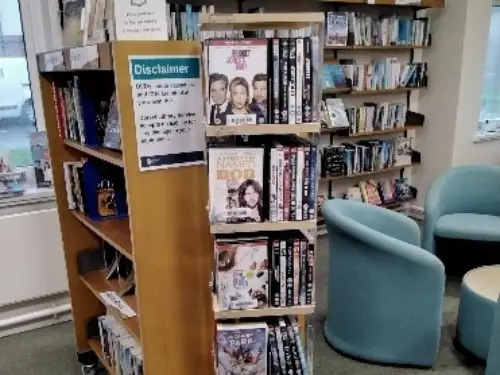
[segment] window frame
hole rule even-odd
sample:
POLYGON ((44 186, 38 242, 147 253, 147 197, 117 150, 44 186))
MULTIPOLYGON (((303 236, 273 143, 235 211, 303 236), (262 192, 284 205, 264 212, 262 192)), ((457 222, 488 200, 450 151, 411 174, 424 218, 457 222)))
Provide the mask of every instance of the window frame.
MULTIPOLYGON (((28 73, 31 85, 32 97, 36 120, 36 126, 38 131, 45 131, 46 127, 41 94, 40 82, 38 78, 38 70, 37 53, 43 52, 61 47, 62 33, 60 26, 58 0, 18 0, 22 27, 26 53, 26 59, 28 67, 28 73)), ((2 215, 7 214, 12 210, 19 211, 18 207, 22 206, 24 211, 33 211, 35 205, 45 204, 48 202, 55 202, 55 194, 53 189, 42 188, 22 196, 0 200, 0 208, 2 215)))
MULTIPOLYGON (((500 119, 486 122, 481 121, 481 115, 483 108, 482 99, 481 102, 479 117, 475 134, 474 143, 479 143, 491 141, 500 140, 500 123, 500 119), (480 130, 480 126, 487 124, 492 124, 499 129, 498 131, 490 133, 485 132, 480 130)), ((493 0, 492 3, 489 22, 491 27, 492 14, 494 8, 500 8, 500 0, 493 0)), ((484 78, 486 69, 486 65, 487 55, 486 55, 483 69, 483 73, 482 77, 484 86, 484 78)), ((488 38, 485 42, 489 45, 489 30, 488 32, 488 38)), ((484 87, 482 88, 481 95, 481 99, 484 91, 484 87)), ((489 53, 489 49, 487 47, 487 54, 489 53)))

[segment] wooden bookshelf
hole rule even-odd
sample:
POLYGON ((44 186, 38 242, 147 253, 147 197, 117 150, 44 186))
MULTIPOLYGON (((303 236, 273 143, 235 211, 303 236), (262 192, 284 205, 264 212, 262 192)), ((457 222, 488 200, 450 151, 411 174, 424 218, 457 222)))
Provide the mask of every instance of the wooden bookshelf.
POLYGON ((201 26, 201 30, 208 31, 235 29, 244 30, 269 29, 293 29, 307 27, 313 24, 321 24, 324 20, 324 14, 317 12, 297 12, 295 13, 259 13, 257 17, 253 14, 240 13, 228 14, 201 14, 200 20, 201 26))
POLYGON ((250 223, 227 224, 211 225, 209 231, 213 234, 248 233, 255 232, 270 232, 294 230, 301 230, 314 229, 316 226, 316 220, 307 220, 303 221, 274 222, 250 223))
POLYGON ((97 339, 91 339, 87 342, 89 346, 97 356, 102 364, 109 373, 111 375, 115 375, 116 373, 115 369, 113 368, 105 356, 102 349, 101 342, 97 339))
POLYGON ((385 5, 406 7, 429 8, 445 8, 445 0, 417 0, 412 4, 399 4, 398 0, 317 0, 320 2, 325 3, 329 3, 343 5, 355 5, 368 4, 376 6, 379 5, 385 5))
POLYGON ((67 72, 90 71, 113 71, 113 65, 112 42, 105 42, 97 44, 81 47, 64 48, 59 50, 42 53, 37 55, 38 68, 41 73, 54 73, 67 72), (72 54, 79 54, 87 56, 94 56, 95 58, 86 65, 80 68, 73 68, 71 58, 72 54), (54 57, 62 62, 55 66, 48 63, 54 57))
POLYGON ((397 166, 389 168, 382 169, 374 171, 365 172, 349 175, 344 176, 328 177, 324 177, 320 179, 323 181, 328 181, 343 180, 359 178, 367 177, 375 175, 393 172, 397 171, 414 166, 414 164, 409 164, 407 165, 397 166))
MULTIPOLYGON (((370 132, 363 132, 347 135, 338 134, 337 137, 342 138, 359 138, 375 136, 382 135, 386 135, 405 132, 407 131, 420 129, 424 126, 412 125, 407 125, 404 127, 391 129, 381 130, 377 130, 370 132)), ((334 133, 339 131, 339 129, 331 128, 322 128, 321 131, 323 133, 334 133)))
POLYGON ((146 375, 181 374, 213 374, 213 359, 212 355, 214 324, 211 292, 207 287, 211 272, 213 260, 206 203, 208 199, 208 182, 205 165, 140 172, 136 136, 136 130, 130 73, 130 56, 201 56, 201 44, 193 41, 173 41, 167 42, 139 41, 105 43, 97 46, 97 58, 79 69, 72 68, 69 58, 73 49, 65 49, 38 55, 40 83, 46 127, 52 162, 53 178, 64 250, 78 355, 84 355, 89 349, 95 351, 109 371, 114 372, 105 361, 98 340, 89 340, 88 323, 96 317, 108 314, 114 316, 132 335, 142 348, 146 375), (60 138, 52 85, 81 74, 99 79, 103 74, 114 75, 121 125, 121 139, 123 154, 103 148, 91 147, 60 138), (127 190, 128 218, 94 221, 80 212, 68 209, 63 163, 79 161, 83 158, 96 158, 123 169, 127 190), (124 319, 116 310, 104 304, 100 292, 119 288, 115 281, 104 279, 102 272, 79 275, 78 257, 83 250, 100 248, 103 239, 135 263, 136 295, 122 298, 136 313, 136 317, 124 319), (60 66, 45 66, 47 54, 61 58, 60 66))
POLYGON ((339 88, 323 88, 322 91, 323 94, 347 94, 351 92, 352 91, 351 88, 347 87, 341 87, 339 88))
POLYGON ((133 254, 130 231, 129 218, 94 221, 90 219, 83 214, 77 211, 72 211, 72 213, 78 220, 99 237, 110 244, 129 259, 133 260, 133 254))
POLYGON ((273 307, 259 309, 233 310, 223 311, 221 310, 216 296, 213 296, 213 305, 214 315, 216 319, 224 320, 231 319, 254 318, 277 316, 294 315, 306 315, 314 313, 315 306, 313 305, 304 306, 282 307, 277 308, 273 307))
POLYGON ((122 153, 118 151, 113 150, 103 147, 92 147, 85 145, 69 140, 65 139, 63 142, 66 146, 79 151, 87 155, 101 160, 117 166, 123 168, 124 166, 122 158, 122 153))
POLYGON ((307 123, 303 124, 272 124, 250 125, 228 126, 206 126, 206 137, 215 137, 239 135, 259 135, 286 134, 309 133, 319 133, 321 128, 320 123, 307 123))

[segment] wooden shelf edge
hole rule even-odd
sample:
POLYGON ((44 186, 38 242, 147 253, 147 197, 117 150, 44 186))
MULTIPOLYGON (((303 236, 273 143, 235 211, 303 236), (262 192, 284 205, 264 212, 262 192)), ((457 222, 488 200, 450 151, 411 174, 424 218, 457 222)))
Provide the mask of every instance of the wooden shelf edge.
POLYGON ((291 315, 308 315, 314 313, 315 305, 284 307, 274 308, 276 307, 270 307, 261 309, 239 310, 220 311, 217 296, 213 294, 213 310, 215 319, 220 320, 228 319, 251 318, 291 315))
POLYGON ((266 232, 276 231, 299 230, 315 229, 317 224, 316 220, 307 220, 303 221, 274 222, 249 223, 231 224, 217 224, 209 226, 212 234, 246 233, 259 232, 263 231, 266 232))
MULTIPOLYGON (((126 246, 118 243, 116 239, 112 238, 111 234, 106 233, 106 231, 97 227, 97 226, 103 222, 95 222, 83 214, 74 210, 70 212, 84 225, 94 233, 102 239, 107 242, 111 245, 117 250, 129 259, 134 261, 132 246, 130 242, 130 232, 122 234, 129 237, 128 242, 126 246)), ((112 222, 113 218, 109 220, 106 220, 106 222, 112 222)), ((113 219, 116 220, 127 220, 125 219, 113 219)))
POLYGON ((299 27, 314 24, 320 24, 324 22, 324 13, 320 12, 305 12, 303 13, 268 13, 242 14, 238 13, 228 14, 201 14, 200 20, 201 30, 242 29, 250 27, 257 28, 269 28, 270 25, 275 25, 275 27, 299 27))
POLYGON ((38 69, 42 73, 52 73, 72 71, 109 71, 113 70, 112 47, 112 42, 104 42, 97 44, 77 47, 65 48, 41 53, 37 54, 38 69), (93 52, 97 51, 97 60, 93 61, 89 66, 84 66, 83 68, 75 69, 71 68, 71 51, 79 49, 93 49, 93 52), (57 55, 59 55, 58 59, 62 60, 62 63, 56 66, 47 66, 45 61, 46 55, 48 59, 57 55))
MULTIPOLYGON (((342 135, 340 134, 336 137, 343 138, 351 138, 366 137, 380 135, 391 134, 396 133, 400 133, 411 130, 416 130, 424 127, 423 126, 413 125, 409 125, 399 128, 390 129, 384 130, 379 130, 371 132, 367 132, 357 133, 349 135, 342 135)), ((339 131, 339 129, 329 128, 322 128, 322 133, 330 133, 334 132, 339 131)))
POLYGON ((115 369, 114 369, 106 358, 102 349, 101 342, 97 339, 91 339, 88 341, 89 345, 89 346, 92 350, 97 356, 99 360, 105 368, 111 375, 115 375, 116 374, 115 369))
POLYGON ((358 91, 349 89, 341 88, 340 89, 334 88, 326 88, 322 90, 322 94, 336 94, 357 96, 368 95, 378 95, 396 93, 400 93, 412 91, 417 90, 425 89, 428 87, 406 87, 402 88, 389 89, 369 90, 362 90, 358 91))
POLYGON ((122 168, 124 167, 123 159, 122 158, 122 154, 118 151, 113 150, 102 147, 92 147, 69 140, 66 139, 62 141, 66 146, 79 151, 85 154, 109 163, 122 168))
POLYGON ((370 4, 369 0, 318 0, 318 2, 327 3, 339 4, 350 5, 356 5, 364 4, 377 6, 378 5, 384 5, 404 7, 414 7, 423 9, 424 8, 445 8, 445 0, 420 0, 419 3, 413 4, 396 4, 396 0, 375 0, 375 3, 370 4))
POLYGON ((381 50, 400 50, 423 49, 428 49, 432 46, 408 45, 403 45, 381 46, 375 45, 371 46, 367 46, 360 45, 356 46, 325 46, 323 50, 381 50))
POLYGON ((225 126, 210 125, 206 126, 206 136, 209 137, 229 136, 236 135, 255 135, 278 134, 314 133, 319 133, 321 130, 321 123, 306 123, 304 124, 273 124, 251 125, 225 126))
POLYGON ((366 172, 350 175, 344 176, 328 177, 324 177, 320 178, 321 181, 325 181, 344 180, 362 177, 365 177, 378 174, 387 173, 394 171, 400 170, 405 168, 409 168, 419 164, 415 163, 413 164, 412 164, 397 166, 392 167, 374 171, 366 172))

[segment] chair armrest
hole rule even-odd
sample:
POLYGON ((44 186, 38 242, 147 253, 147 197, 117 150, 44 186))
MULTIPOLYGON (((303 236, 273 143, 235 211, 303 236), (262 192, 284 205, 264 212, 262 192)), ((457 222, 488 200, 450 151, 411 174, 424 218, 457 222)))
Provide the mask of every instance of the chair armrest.
POLYGON ((487 360, 487 363, 485 375, 496 375, 500 374, 500 298, 496 306, 490 342, 487 360))

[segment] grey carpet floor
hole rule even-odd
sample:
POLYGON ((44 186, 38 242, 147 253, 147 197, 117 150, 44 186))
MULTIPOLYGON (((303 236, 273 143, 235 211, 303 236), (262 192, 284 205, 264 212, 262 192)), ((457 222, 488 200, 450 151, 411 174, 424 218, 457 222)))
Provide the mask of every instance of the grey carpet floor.
MULTIPOLYGON (((316 260, 317 268, 317 309, 314 318, 315 337, 314 352, 314 375, 426 375, 480 375, 484 374, 484 368, 468 361, 455 350, 452 343, 455 327, 458 300, 459 284, 458 280, 448 280, 444 308, 444 322, 441 346, 438 359, 433 369, 428 370, 408 369, 380 366, 362 363, 346 358, 335 352, 325 343, 322 332, 322 327, 325 318, 326 308, 328 253, 326 238, 320 238, 316 260)), ((70 322, 55 326, 1 339, 0 340, 0 375, 80 375, 80 368, 76 360, 73 332, 70 322)))

